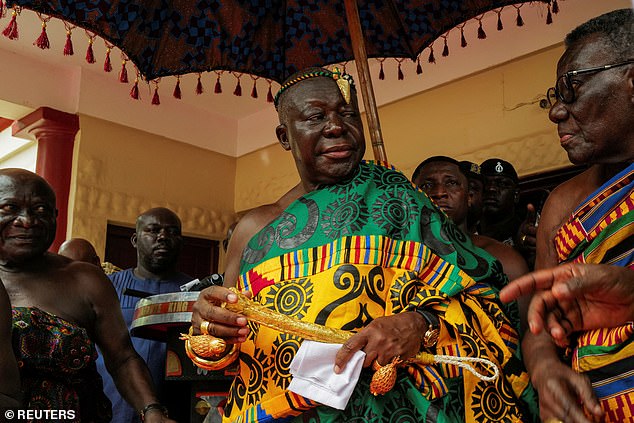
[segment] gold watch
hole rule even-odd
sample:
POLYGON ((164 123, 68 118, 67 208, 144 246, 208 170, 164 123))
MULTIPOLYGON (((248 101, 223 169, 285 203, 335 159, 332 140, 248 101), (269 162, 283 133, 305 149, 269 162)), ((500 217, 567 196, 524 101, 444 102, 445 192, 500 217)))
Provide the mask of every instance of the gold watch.
POLYGON ((423 347, 428 349, 434 347, 438 340, 440 333, 440 323, 438 317, 434 314, 426 310, 418 309, 418 308, 414 310, 421 315, 427 323, 428 327, 423 337, 422 343, 423 347))

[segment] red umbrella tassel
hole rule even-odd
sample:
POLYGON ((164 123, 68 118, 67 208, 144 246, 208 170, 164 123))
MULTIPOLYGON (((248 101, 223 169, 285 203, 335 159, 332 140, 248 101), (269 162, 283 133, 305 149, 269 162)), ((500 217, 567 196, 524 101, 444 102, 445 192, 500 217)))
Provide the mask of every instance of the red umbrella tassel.
POLYGON ((548 25, 552 24, 552 18, 551 7, 552 6, 548 5, 548 10, 547 14, 546 23, 548 25))
POLYGON ((71 30, 67 30, 66 35, 66 41, 64 47, 63 54, 66 56, 72 56, 74 53, 73 45, 71 37, 72 33, 72 31, 71 30))
POLYGON ((442 53, 441 53, 443 57, 447 57, 449 54, 449 50, 448 45, 447 38, 445 35, 444 40, 444 44, 442 53))
POLYGON ((404 75, 402 71, 401 62, 400 60, 398 63, 398 70, 397 74, 398 80, 404 80, 404 75))
POLYGON ((273 95, 272 92, 271 82, 269 79, 268 84, 267 101, 269 103, 273 103, 274 101, 273 95))
POLYGON ((486 34, 483 28, 482 22, 483 21, 479 20, 479 26, 477 32, 478 39, 486 39, 486 34))
POLYGON ((380 80, 384 80, 385 79, 385 75, 383 67, 383 60, 380 60, 380 69, 378 77, 380 80))
POLYGON ((153 105, 160 105, 160 99, 158 91, 158 83, 157 85, 156 83, 154 92, 151 103, 153 105))
POLYGON ((122 62, 122 66, 119 75, 119 81, 122 83, 129 83, 127 70, 126 66, 127 60, 123 59, 122 62))
POLYGON ((177 76, 177 82, 174 89, 173 93, 173 97, 177 99, 181 99, 182 97, 182 95, 180 85, 180 78, 181 77, 177 76))
POLYGON ((50 44, 46 29, 47 23, 46 25, 47 19, 45 19, 39 18, 42 19, 42 30, 40 35, 33 44, 34 45, 42 49, 48 49, 50 48, 50 44))
POLYGON ((558 1, 557 0, 553 0, 552 5, 552 12, 555 14, 557 14, 559 11, 558 1))
POLYGON ((199 72, 197 82, 196 91, 195 91, 198 96, 204 92, 203 86, 201 80, 201 75, 199 72))
POLYGON ((520 8, 518 7, 516 7, 517 11, 516 24, 518 27, 522 27, 524 24, 524 22, 520 12, 520 8))
POLYGON ((422 67, 420 63, 420 55, 417 59, 417 62, 416 73, 419 75, 423 73, 422 67))
POLYGON ((11 40, 18 39, 19 37, 18 27, 17 20, 17 15, 18 13, 16 9, 14 8, 12 12, 12 17, 9 23, 5 29, 3 31, 3 35, 11 40))
POLYGON ((111 72, 112 70, 112 66, 110 56, 111 49, 112 47, 107 44, 106 43, 107 49, 106 47, 106 52, 104 64, 103 68, 105 72, 111 72))
POLYGON ((258 98, 258 94, 256 85, 256 81, 254 78, 253 85, 251 93, 251 97, 256 99, 258 98))
POLYGON ((91 37, 90 36, 89 40, 85 58, 87 63, 92 64, 96 62, 94 55, 93 48, 93 38, 91 37))
POLYGON ((240 83, 240 79, 241 78, 237 77, 237 84, 234 90, 233 94, 236 96, 241 96, 242 94, 242 89, 240 83))
POLYGON ((463 25, 460 29, 461 35, 461 47, 463 48, 467 47, 468 44, 464 35, 464 27, 463 25))
POLYGON ((215 83, 214 89, 214 93, 217 94, 223 93, 222 92, 222 88, 220 80, 220 74, 217 74, 217 79, 215 83))
POLYGON ((503 24, 501 18, 501 11, 498 11, 497 13, 498 17, 497 22, 497 30, 499 31, 503 30, 503 24))
POLYGON ((133 86, 130 92, 130 97, 133 99, 137 100, 140 98, 139 93, 138 82, 138 78, 136 78, 133 86))
POLYGON ((430 53, 428 57, 428 63, 434 63, 436 62, 434 54, 433 48, 434 47, 430 46, 430 53))

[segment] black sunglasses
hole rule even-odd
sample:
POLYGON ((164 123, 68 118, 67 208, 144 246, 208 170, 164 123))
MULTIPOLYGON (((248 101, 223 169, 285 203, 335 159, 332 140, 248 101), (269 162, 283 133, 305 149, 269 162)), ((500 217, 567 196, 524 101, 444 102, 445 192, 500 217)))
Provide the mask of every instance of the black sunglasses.
POLYGON ((578 75, 592 73, 598 73, 610 69, 634 63, 634 59, 629 59, 629 60, 615 64, 606 65, 584 69, 569 71, 560 76, 557 80, 555 86, 548 89, 546 97, 551 108, 558 99, 565 104, 572 104, 576 99, 576 95, 573 84, 572 78, 578 75))

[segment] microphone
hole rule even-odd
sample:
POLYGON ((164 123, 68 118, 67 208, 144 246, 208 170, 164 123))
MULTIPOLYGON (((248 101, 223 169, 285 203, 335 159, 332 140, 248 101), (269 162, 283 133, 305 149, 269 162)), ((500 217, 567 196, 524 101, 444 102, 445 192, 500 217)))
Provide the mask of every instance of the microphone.
POLYGON ((222 274, 212 274, 200 280, 195 279, 185 284, 180 286, 180 291, 185 292, 200 291, 210 286, 214 285, 221 286, 223 283, 224 279, 222 274))

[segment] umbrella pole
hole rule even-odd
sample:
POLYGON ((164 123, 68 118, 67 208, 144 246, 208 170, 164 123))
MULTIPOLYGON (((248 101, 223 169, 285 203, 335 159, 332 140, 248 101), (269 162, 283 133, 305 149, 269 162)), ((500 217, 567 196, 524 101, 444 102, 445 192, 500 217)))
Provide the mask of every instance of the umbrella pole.
POLYGON ((387 162, 387 157, 383 142, 377 107, 374 95, 367 57, 356 0, 344 0, 345 4, 347 20, 360 84, 363 99, 367 117, 371 142, 375 160, 387 162))

